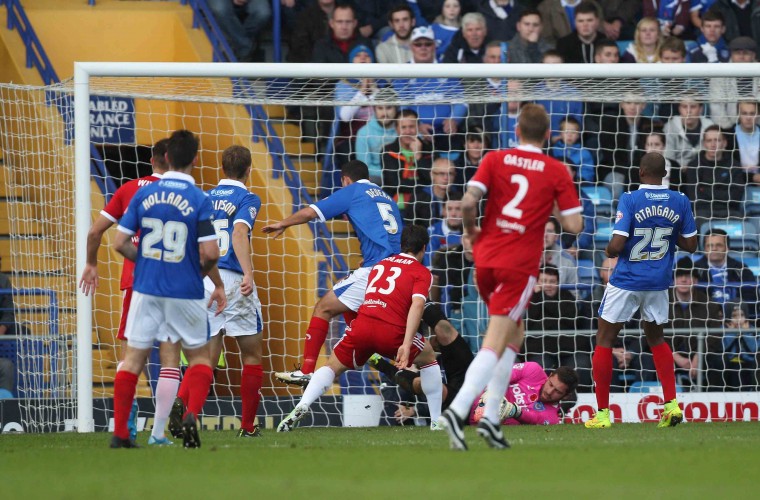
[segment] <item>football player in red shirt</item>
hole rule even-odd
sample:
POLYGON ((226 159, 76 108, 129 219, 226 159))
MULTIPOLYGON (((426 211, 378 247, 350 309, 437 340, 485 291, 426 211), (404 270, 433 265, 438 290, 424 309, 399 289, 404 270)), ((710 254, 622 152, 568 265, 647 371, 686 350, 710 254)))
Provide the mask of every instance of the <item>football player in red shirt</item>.
MULTIPOLYGON (((126 211, 132 198, 138 189, 160 179, 168 169, 166 158, 168 137, 155 143, 152 148, 151 164, 153 169, 153 174, 126 182, 116 192, 95 221, 88 233, 87 246, 87 261, 80 282, 80 287, 85 295, 93 294, 99 283, 97 265, 97 257, 103 236, 110 227, 119 221, 126 211)), ((180 380, 179 363, 180 359, 179 344, 162 343, 160 348, 161 368, 156 388, 156 405, 153 432, 148 444, 172 444, 164 435, 164 428, 177 392, 180 380)), ((120 284, 123 295, 122 312, 117 335, 117 339, 121 341, 118 370, 121 365, 126 347, 124 332, 132 294, 134 262, 124 258, 120 284)), ((129 420, 130 436, 133 441, 136 437, 137 404, 134 400, 129 420)), ((134 236, 133 241, 137 247, 139 240, 139 236, 134 236)))
POLYGON ((461 390, 441 418, 440 423, 447 431, 452 449, 466 450, 463 428, 474 401, 487 386, 484 415, 478 424, 477 431, 491 447, 501 449, 510 447, 500 429, 499 408, 509 381, 516 354, 520 351, 524 335, 520 319, 531 298, 543 250, 544 227, 553 211, 567 233, 578 233, 582 228, 581 206, 576 189, 564 164, 542 153, 542 148, 550 133, 549 116, 541 105, 529 104, 522 107, 516 131, 519 142, 518 148, 490 152, 483 159, 462 200, 464 238, 472 240, 479 291, 489 309, 490 319, 482 347, 469 367, 461 390), (488 198, 481 227, 476 226, 478 204, 486 193, 488 198))
POLYGON ((431 272, 421 264, 429 239, 427 230, 420 226, 412 225, 404 228, 401 237, 401 253, 384 259, 374 266, 369 275, 365 297, 357 316, 347 328, 344 335, 335 346, 327 364, 315 372, 305 390, 303 396, 294 409, 277 427, 277 432, 288 432, 308 413, 310 405, 320 397, 333 383, 335 378, 347 370, 361 368, 374 353, 396 359, 398 369, 404 369, 413 362, 420 366, 421 386, 427 398, 432 420, 431 429, 438 429, 437 418, 440 414, 442 399, 442 384, 441 373, 431 346, 418 331, 432 280, 431 272))

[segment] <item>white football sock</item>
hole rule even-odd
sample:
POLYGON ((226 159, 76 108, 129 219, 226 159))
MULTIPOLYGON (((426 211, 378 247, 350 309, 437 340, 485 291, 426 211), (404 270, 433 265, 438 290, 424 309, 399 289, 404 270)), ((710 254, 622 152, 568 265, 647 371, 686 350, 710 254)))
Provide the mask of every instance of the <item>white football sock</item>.
POLYGON ((309 383, 304 391, 302 399, 298 402, 297 406, 306 406, 308 407, 322 395, 333 383, 335 379, 335 373, 329 366, 324 366, 314 372, 309 383))
POLYGON ((471 407, 474 401, 481 393, 486 386, 498 361, 496 353, 492 349, 482 348, 475 357, 467 370, 464 382, 462 387, 449 408, 459 417, 466 420, 470 413, 471 407))
POLYGON ((422 389, 427 399, 431 422, 436 422, 439 418, 441 413, 442 397, 442 390, 443 386, 440 368, 438 363, 433 363, 424 367, 420 370, 421 384, 422 389))
POLYGON ((500 423, 499 412, 500 406, 508 386, 513 365, 516 358, 516 352, 509 347, 507 347, 496 365, 491 378, 488 384, 485 396, 485 404, 483 416, 493 423, 500 423))
POLYGON ((154 416, 154 422, 151 434, 155 439, 164 438, 164 431, 174 401, 177 395, 178 388, 180 383, 180 368, 161 368, 155 394, 156 406, 154 416))

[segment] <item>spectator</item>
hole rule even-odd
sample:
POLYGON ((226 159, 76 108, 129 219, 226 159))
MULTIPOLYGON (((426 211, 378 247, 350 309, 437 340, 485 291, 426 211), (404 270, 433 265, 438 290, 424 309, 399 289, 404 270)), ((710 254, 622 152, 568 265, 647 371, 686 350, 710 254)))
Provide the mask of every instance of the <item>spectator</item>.
POLYGON ((256 58, 257 38, 259 34, 268 24, 272 15, 271 4, 270 0, 208 0, 207 4, 239 62, 252 62, 257 59, 262 60, 264 58, 256 58))
POLYGON ((350 62, 349 55, 352 49, 358 45, 372 46, 370 40, 360 34, 357 29, 358 23, 354 7, 349 4, 337 4, 329 15, 329 25, 330 31, 328 35, 316 41, 312 53, 311 62, 320 63, 343 63, 350 62))
MULTIPOLYGON (((445 247, 433 253, 431 260, 432 264, 433 284, 430 295, 431 301, 440 303, 443 309, 454 325, 460 327, 464 317, 462 310, 464 297, 469 293, 468 287, 472 286, 474 267, 472 252, 472 245, 461 239, 459 244, 445 247)), ((483 330, 473 332, 469 331, 470 335, 479 335, 483 330)))
POLYGON ((416 186, 430 186, 430 172, 432 157, 430 142, 420 136, 417 114, 412 110, 407 109, 400 112, 396 125, 398 139, 385 148, 382 158, 383 189, 397 200, 400 211, 404 212, 406 203, 410 202, 416 186))
POLYGON ((691 63, 708 63, 727 62, 729 59, 729 50, 728 45, 723 37, 725 31, 724 16, 719 12, 711 9, 703 16, 701 28, 700 29, 701 33, 697 38, 697 46, 689 52, 689 58, 691 63))
POLYGON ((555 144, 551 146, 549 151, 550 155, 562 161, 572 169, 572 177, 577 182, 584 182, 593 183, 595 180, 595 169, 596 165, 592 152, 580 145, 581 131, 581 126, 577 119, 571 116, 567 116, 560 121, 560 133, 561 137, 555 144))
POLYGON ((759 342, 756 325, 756 321, 750 322, 747 317, 747 306, 737 302, 736 304, 726 304, 726 330, 722 337, 717 337, 716 341, 711 345, 709 336, 707 351, 705 358, 706 375, 708 390, 715 391, 756 391, 760 382, 760 371, 758 371, 758 362, 760 358, 759 342))
MULTIPOLYGON (((684 94, 678 105, 678 116, 674 116, 665 123, 663 131, 667 138, 665 158, 677 161, 681 165, 685 167, 691 164, 703 147, 702 139, 707 128, 715 124, 711 120, 703 116, 703 104, 696 100, 696 93, 689 92, 684 94)), ((693 202, 695 198, 690 198, 693 202)))
MULTIPOLYGON (((489 142, 493 143, 499 131, 501 117, 506 113, 507 104, 502 101, 506 100, 508 85, 513 82, 518 83, 520 81, 492 78, 486 78, 470 82, 471 93, 478 95, 488 95, 499 98, 497 102, 481 102, 469 104, 468 127, 476 125, 494 138, 489 142)), ((483 60, 484 64, 499 64, 507 62, 507 43, 500 41, 492 41, 486 44, 483 60)))
POLYGON ((388 24, 394 33, 386 40, 378 44, 376 48, 377 61, 380 63, 396 63, 400 64, 410 62, 412 55, 410 45, 411 34, 415 24, 414 14, 411 8, 405 4, 400 4, 388 12, 388 24))
MULTIPOLYGON (((662 183, 666 188, 678 191, 681 183, 681 167, 676 161, 665 158, 666 175, 663 179, 662 183)), ((646 136, 644 146, 644 153, 655 152, 662 154, 664 157, 666 146, 666 135, 660 131, 654 131, 646 136)), ((629 190, 637 189, 640 182, 638 169, 631 169, 631 183, 629 190)))
POLYGON ((715 0, 690 0, 690 20, 692 25, 698 33, 701 27, 702 23, 702 17, 712 6, 715 2, 715 0))
POLYGON ((296 18, 295 25, 292 31, 289 43, 288 62, 301 63, 311 62, 313 50, 318 40, 323 38, 329 34, 329 17, 335 7, 335 0, 318 0, 310 6, 301 11, 296 18))
POLYGON ((643 14, 644 18, 654 18, 658 23, 658 27, 662 35, 667 36, 680 36, 684 34, 689 24, 690 17, 689 12, 689 0, 645 0, 643 3, 643 14))
MULTIPOLYGON (((594 136, 599 133, 600 119, 603 114, 618 113, 618 105, 615 103, 603 102, 586 102, 586 112, 584 116, 584 132, 586 132, 588 137, 586 145, 595 147, 598 146, 598 139, 594 136)), ((594 63, 601 64, 617 64, 620 60, 620 55, 618 45, 613 41, 608 39, 597 42, 594 58, 594 63)))
POLYGON ((427 266, 431 266, 431 258, 434 252, 456 246, 461 244, 462 236, 461 193, 456 191, 451 191, 448 195, 444 205, 444 218, 434 222, 428 229, 430 239, 426 255, 423 262, 427 266))
POLYGON ((741 213, 746 183, 745 172, 732 154, 726 150, 726 140, 718 125, 711 125, 705 129, 703 141, 703 149, 690 164, 686 172, 686 184, 685 189, 690 200, 694 200, 695 215, 698 225, 709 219, 724 218, 741 213))
POLYGON ((398 137, 396 122, 398 107, 390 102, 399 98, 392 88, 387 87, 379 90, 375 96, 375 102, 372 115, 366 125, 359 129, 356 135, 356 158, 368 165, 370 180, 382 187, 382 154, 386 146, 396 141, 398 137))
POLYGON ((633 41, 622 56, 620 62, 627 63, 654 63, 659 62, 659 49, 663 39, 658 20, 652 17, 646 17, 638 22, 633 41))
MULTIPOLYGON (((660 46, 658 58, 660 63, 673 64, 680 64, 686 62, 687 54, 685 43, 680 39, 676 37, 667 37, 662 42, 660 46)), ((657 95, 678 95, 695 90, 702 85, 702 81, 677 78, 678 79, 659 78, 657 84, 655 91, 657 95)), ((678 104, 673 102, 661 102, 656 104, 656 110, 655 115, 666 121, 678 113, 678 104)))
POLYGON ((724 21, 725 38, 730 41, 737 37, 742 36, 752 37, 757 42, 760 38, 760 18, 756 13, 758 5, 757 0, 716 0, 712 6, 703 16, 702 21, 704 22, 709 12, 719 13, 724 21))
MULTIPOLYGON (((435 100, 438 104, 417 104, 410 106, 418 115, 422 132, 426 134, 435 135, 437 151, 449 151, 453 149, 451 142, 467 112, 467 106, 464 102, 464 93, 460 80, 451 78, 409 78, 407 79, 395 79, 392 84, 402 99, 420 102, 435 100)), ((412 64, 430 64, 435 62, 435 50, 434 33, 430 27, 418 27, 413 30, 412 38, 412 64)), ((409 68, 412 73, 414 68, 409 68)))
POLYGON ((445 0, 442 6, 441 11, 435 19, 431 26, 435 35, 436 47, 436 60, 442 60, 445 53, 456 34, 459 33, 461 24, 461 8, 459 0, 445 0))
MULTIPOLYGON (((536 90, 546 95, 559 94, 563 96, 577 96, 578 100, 565 100, 545 99, 536 101, 536 103, 544 107, 550 118, 551 130, 551 134, 550 141, 553 143, 560 139, 560 121, 567 116, 572 116, 580 123, 582 123, 583 117, 583 105, 580 101, 580 92, 572 85, 563 79, 557 78, 548 78, 536 84, 536 90)), ((562 56, 556 50, 550 50, 544 53, 543 60, 543 64, 560 64, 564 62, 562 56)))
POLYGON ((682 63, 686 62, 687 51, 683 40, 676 37, 665 37, 659 47, 659 51, 658 58, 660 63, 682 63))
POLYGON ((524 102, 518 99, 519 93, 522 87, 522 81, 514 79, 510 79, 507 83, 507 93, 509 97, 507 101, 502 107, 501 111, 498 115, 498 123, 496 123, 496 130, 498 134, 498 149, 505 149, 517 147, 519 143, 516 132, 518 119, 520 110, 524 102))
POLYGON ((620 62, 620 54, 618 45, 613 41, 608 39, 606 40, 600 40, 596 45, 596 49, 594 57, 594 62, 600 64, 616 64, 620 62))
POLYGON ((597 43, 605 38, 605 34, 599 31, 600 25, 600 10, 598 5, 592 0, 584 0, 575 10, 575 29, 569 34, 559 39, 556 44, 559 52, 564 62, 569 63, 593 63, 597 43))
POLYGON ((430 171, 431 182, 425 184, 421 183, 414 189, 413 194, 406 204, 403 213, 405 223, 410 224, 412 223, 427 227, 444 218, 444 204, 452 192, 457 190, 453 187, 456 173, 455 165, 449 159, 441 157, 433 161, 430 171))
POLYGON ((639 17, 642 4, 639 0, 604 0, 602 3, 604 23, 603 24, 603 30, 607 38, 614 41, 621 40, 629 40, 633 38, 635 22, 639 17))
POLYGON ((456 175, 454 183, 457 188, 463 191, 466 185, 473 177, 484 155, 487 151, 489 144, 488 136, 484 133, 483 129, 478 126, 472 126, 468 130, 465 136, 465 149, 463 154, 455 161, 456 169, 456 175))
POLYGON ((729 236, 723 229, 711 228, 704 237, 704 255, 694 262, 694 267, 698 274, 699 281, 708 285, 708 297, 715 303, 722 304, 726 302, 735 301, 740 298, 746 302, 754 302, 754 288, 740 289, 741 284, 756 285, 756 280, 751 270, 740 261, 728 255, 729 236))
MULTIPOLYGON (((735 124, 735 120, 738 115, 737 101, 744 99, 752 99, 757 100, 760 96, 760 78, 743 77, 739 78, 710 78, 710 115, 712 120, 723 128, 728 128, 735 124)), ((730 62, 741 63, 756 63, 757 43, 750 37, 739 37, 732 40, 729 45, 730 53, 730 62)))
POLYGON ((554 48, 554 45, 541 37, 543 25, 541 15, 538 10, 532 9, 525 9, 520 14, 516 26, 517 34, 509 41, 508 60, 511 63, 538 63, 542 62, 543 55, 546 51, 554 48))
MULTIPOLYGON (((575 286, 578 282, 577 264, 574 258, 560 248, 559 241, 561 229, 558 221, 553 217, 545 223, 544 242, 544 250, 541 263, 542 266, 552 266, 558 269, 559 285, 575 286)), ((575 290, 570 294, 575 296, 575 290)))
POLYGON ((488 36, 485 19, 482 14, 476 13, 468 13, 463 16, 461 31, 453 37, 449 45, 444 54, 442 62, 447 63, 482 63, 488 36))
POLYGON ((356 9, 356 13, 359 29, 359 33, 364 37, 370 39, 374 38, 379 39, 382 34, 387 28, 387 19, 388 13, 398 2, 398 0, 362 0, 354 2, 356 9))
POLYGON ((560 39, 568 35, 575 29, 575 12, 582 0, 545 0, 537 6, 544 24, 543 34, 549 44, 555 44, 560 39))
POLYGON ((760 127, 757 123, 758 113, 758 103, 754 101, 741 101, 738 106, 739 117, 737 123, 724 133, 728 143, 727 150, 732 152, 744 170, 748 182, 760 183, 760 127))
POLYGON ((584 320, 579 314, 575 296, 567 290, 560 289, 560 272, 555 266, 543 265, 527 313, 525 324, 525 332, 535 332, 541 335, 526 335, 525 346, 525 360, 537 362, 548 369, 555 369, 559 366, 564 365, 574 368, 578 373, 580 381, 581 391, 588 392, 591 388, 591 343, 588 335, 576 334, 568 334, 556 335, 544 333, 565 330, 585 329, 584 320))
POLYGON ((516 0, 478 0, 475 9, 485 17, 488 34, 494 39, 503 40, 509 40, 513 38, 516 33, 516 25, 520 12, 524 8, 523 4, 516 0))

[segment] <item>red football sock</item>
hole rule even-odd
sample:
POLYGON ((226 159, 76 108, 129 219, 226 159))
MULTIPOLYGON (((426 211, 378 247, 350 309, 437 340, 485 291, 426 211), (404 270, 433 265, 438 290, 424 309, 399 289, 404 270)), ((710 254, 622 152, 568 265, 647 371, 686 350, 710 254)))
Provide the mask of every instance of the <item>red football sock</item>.
POLYGON ((657 346, 651 347, 651 350, 657 374, 663 389, 664 401, 668 402, 676 398, 676 392, 675 373, 673 355, 671 348, 665 341, 657 346))
POLYGON ((253 432, 254 424, 261 396, 260 391, 263 379, 263 369, 262 365, 244 365, 242 371, 241 382, 242 416, 241 428, 249 432, 253 432))
POLYGON ((117 372, 114 384, 114 435, 121 439, 129 439, 128 420, 134 397, 138 379, 138 375, 123 370, 117 372))
POLYGON ((314 372, 319 355, 327 336, 329 326, 329 322, 321 318, 316 317, 312 317, 308 328, 304 348, 304 361, 301 370, 304 374, 309 374, 314 372))
POLYGON ((613 370, 613 361, 612 348, 603 347, 596 345, 592 359, 592 370, 595 387, 595 392, 597 401, 598 411, 609 407, 609 396, 613 370))
POLYGON ((177 395, 182 401, 186 408, 188 403, 189 397, 189 393, 187 381, 187 370, 183 377, 180 385, 178 391, 177 395))
POLYGON ((191 367, 187 370, 186 375, 189 395, 189 399, 187 403, 187 412, 198 416, 201 411, 208 395, 211 384, 213 381, 213 371, 210 366, 199 364, 191 367))
POLYGON ((358 316, 358 313, 354 311, 350 310, 348 311, 343 313, 343 316, 346 327, 347 326, 351 325, 352 321, 358 316))

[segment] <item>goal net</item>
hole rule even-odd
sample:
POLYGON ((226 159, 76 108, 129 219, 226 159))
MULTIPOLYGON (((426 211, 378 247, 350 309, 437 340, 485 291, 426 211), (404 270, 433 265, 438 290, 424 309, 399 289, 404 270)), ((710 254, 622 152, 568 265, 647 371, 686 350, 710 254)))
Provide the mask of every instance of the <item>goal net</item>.
MULTIPOLYGON (((542 277, 525 317, 527 335, 522 360, 540 363, 548 372, 561 365, 574 367, 581 378, 576 398, 567 403, 568 421, 586 419, 594 407, 590 368, 598 307, 612 263, 603 258, 621 192, 639 186, 636 166, 644 151, 662 151, 668 160, 668 184, 692 199, 700 230, 700 252, 694 256, 678 253, 678 282, 671 290, 671 344, 687 420, 757 418, 757 341, 755 332, 760 214, 758 146, 748 146, 744 135, 725 131, 734 124, 754 126, 759 72, 752 65, 701 66, 627 65, 582 67, 567 65, 420 66, 411 79, 406 66, 362 65, 79 64, 81 81, 40 88, 0 85, 0 149, 3 155, 2 270, 11 277, 15 317, 17 380, 13 390, 20 399, 25 430, 104 429, 110 424, 113 383, 119 352, 116 337, 121 311, 120 273, 122 260, 111 245, 115 230, 108 232, 98 253, 100 284, 93 300, 76 293, 87 228, 122 182, 150 173, 150 145, 183 127, 201 136, 200 162, 193 173, 200 187, 210 190, 221 178, 221 152, 230 145, 241 144, 252 150, 254 167, 248 185, 263 201, 253 232, 253 268, 264 317, 265 378, 258 420, 269 429, 291 410, 302 389, 281 385, 271 374, 292 369, 302 361, 304 335, 316 300, 363 261, 350 222, 340 219, 289 228, 282 239, 268 239, 260 230, 340 188, 340 165, 355 157, 369 164, 371 178, 396 199, 406 222, 426 225, 432 237, 427 261, 436 279, 431 295, 475 353, 489 317, 476 288, 471 257, 461 246, 458 198, 487 150, 516 146, 515 122, 523 102, 541 103, 550 114, 552 129, 547 152, 567 163, 584 206, 584 231, 576 237, 547 222, 542 277), (705 234, 716 229, 728 232, 728 270, 715 267, 726 239, 712 236, 705 261, 705 234), (74 88, 87 98, 86 107, 74 110, 74 88)), ((423 400, 403 390, 396 379, 368 367, 344 375, 313 408, 310 425, 336 425, 379 421, 396 425, 396 403, 416 410, 406 424, 420 423, 427 412, 423 400)), ((612 406, 615 418, 629 421, 654 420, 661 396, 651 355, 636 317, 626 327, 616 348, 612 406)), ((241 360, 234 340, 228 339, 202 419, 206 429, 238 427, 241 360)), ((159 369, 155 353, 138 385, 141 427, 152 425, 152 393, 159 369)), ((323 364, 345 327, 341 318, 334 318, 321 358, 323 364)))

